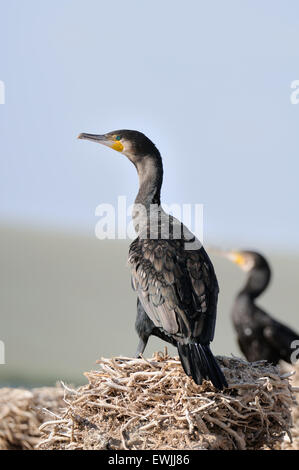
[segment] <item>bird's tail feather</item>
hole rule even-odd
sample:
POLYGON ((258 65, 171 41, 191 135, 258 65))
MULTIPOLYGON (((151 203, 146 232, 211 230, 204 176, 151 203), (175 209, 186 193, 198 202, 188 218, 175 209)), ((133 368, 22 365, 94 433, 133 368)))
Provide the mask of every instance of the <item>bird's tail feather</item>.
POLYGON ((198 343, 192 343, 188 344, 178 344, 178 350, 181 362, 184 370, 187 375, 192 377, 196 384, 200 385, 203 379, 211 380, 211 381, 215 387, 220 390, 227 386, 227 382, 219 366, 208 345, 202 345, 198 343))

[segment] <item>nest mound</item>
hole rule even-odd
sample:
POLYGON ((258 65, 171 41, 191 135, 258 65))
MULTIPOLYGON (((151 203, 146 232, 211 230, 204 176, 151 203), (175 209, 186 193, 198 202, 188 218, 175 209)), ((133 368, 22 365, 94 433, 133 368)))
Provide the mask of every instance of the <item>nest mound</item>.
POLYGON ((30 390, 5 388, 0 389, 0 450, 33 450, 40 441, 41 437, 40 426, 45 420, 49 418, 49 413, 51 414, 65 406, 63 399, 65 391, 61 388, 45 388, 47 387, 30 390))
MULTIPOLYGON (((292 409, 292 418, 293 422, 292 433, 292 440, 288 439, 285 437, 283 441, 279 447, 280 450, 299 450, 299 408, 297 403, 292 409)), ((292 389, 293 392, 298 393, 299 391, 299 362, 295 365, 289 365, 284 364, 284 370, 286 373, 291 372, 292 375, 290 383, 291 383, 292 389)))
POLYGON ((41 449, 131 449, 178 450, 187 449, 254 449, 277 446, 292 426, 291 407, 295 401, 287 376, 280 376, 277 368, 263 362, 249 363, 240 359, 222 357, 218 358, 229 385, 223 392, 216 391, 210 382, 204 381, 203 385, 198 386, 184 374, 178 358, 171 358, 165 353, 156 353, 150 360, 119 357, 100 360, 101 370, 86 373, 88 384, 78 389, 65 388, 65 407, 56 419, 43 423, 40 428, 43 435, 37 447, 41 449))

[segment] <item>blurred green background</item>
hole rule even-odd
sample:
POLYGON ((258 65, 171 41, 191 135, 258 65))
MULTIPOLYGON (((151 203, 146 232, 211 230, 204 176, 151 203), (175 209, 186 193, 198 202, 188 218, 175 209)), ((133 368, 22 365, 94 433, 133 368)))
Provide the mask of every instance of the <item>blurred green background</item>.
MULTIPOLYGON (((86 383, 82 373, 95 367, 95 361, 102 356, 107 357, 118 355, 132 356, 136 350, 138 339, 134 329, 136 310, 136 298, 131 289, 129 269, 126 264, 129 241, 99 241, 95 237, 79 236, 51 231, 42 231, 9 227, 2 227, 0 241, 1 264, 0 275, 1 295, 0 299, 1 323, 1 335, 6 347, 6 365, 0 366, 1 384, 28 385, 53 384, 57 380, 75 383, 86 383)), ((274 270, 273 283, 259 302, 272 313, 298 331, 298 256, 266 252, 274 270)), ((230 320, 230 311, 234 296, 244 280, 244 275, 237 267, 226 260, 212 257, 221 287, 216 334, 211 350, 218 354, 236 354, 240 356, 230 320)), ((164 342, 151 337, 146 352, 149 358, 153 351, 164 349, 164 342)), ((174 348, 169 347, 170 351, 175 352, 174 348)))

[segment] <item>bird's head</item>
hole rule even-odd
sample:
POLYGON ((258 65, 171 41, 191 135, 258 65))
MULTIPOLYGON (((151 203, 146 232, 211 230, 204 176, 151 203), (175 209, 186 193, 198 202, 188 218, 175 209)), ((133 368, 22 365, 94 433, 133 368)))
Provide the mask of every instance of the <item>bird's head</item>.
POLYGON ((262 269, 268 267, 268 264, 265 258, 260 254, 256 252, 252 251, 232 251, 223 253, 223 256, 238 265, 243 271, 248 272, 253 270, 251 269, 262 269))
POLYGON ((92 141, 109 147, 125 155, 136 165, 137 165, 140 160, 149 155, 160 155, 159 152, 153 142, 141 132, 132 130, 117 130, 101 135, 83 133, 78 136, 78 138, 92 141))

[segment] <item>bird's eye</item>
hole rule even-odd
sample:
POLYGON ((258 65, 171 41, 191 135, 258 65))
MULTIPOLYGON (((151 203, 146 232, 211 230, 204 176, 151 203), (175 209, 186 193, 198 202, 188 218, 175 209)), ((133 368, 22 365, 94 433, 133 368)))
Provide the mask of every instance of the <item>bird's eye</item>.
POLYGON ((122 140, 121 139, 121 136, 116 136, 115 140, 118 141, 122 140))

